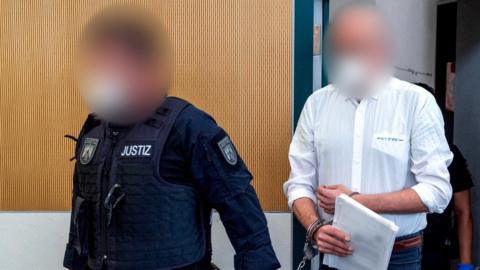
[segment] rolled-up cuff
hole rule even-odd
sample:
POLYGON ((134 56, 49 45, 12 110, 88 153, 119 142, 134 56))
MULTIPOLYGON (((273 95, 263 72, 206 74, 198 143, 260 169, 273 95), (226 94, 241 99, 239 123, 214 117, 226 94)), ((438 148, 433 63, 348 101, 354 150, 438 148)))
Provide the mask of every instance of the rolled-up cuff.
POLYGON ((317 199, 316 198, 315 194, 310 190, 305 188, 296 187, 289 190, 288 195, 288 204, 290 209, 292 209, 293 204, 295 200, 302 198, 309 198, 316 204, 317 199))
POLYGON ((411 187, 418 195, 423 203, 428 209, 429 213, 442 213, 448 205, 448 200, 447 202, 439 201, 438 202, 439 198, 436 197, 432 190, 435 188, 426 183, 419 183, 412 187, 411 187))

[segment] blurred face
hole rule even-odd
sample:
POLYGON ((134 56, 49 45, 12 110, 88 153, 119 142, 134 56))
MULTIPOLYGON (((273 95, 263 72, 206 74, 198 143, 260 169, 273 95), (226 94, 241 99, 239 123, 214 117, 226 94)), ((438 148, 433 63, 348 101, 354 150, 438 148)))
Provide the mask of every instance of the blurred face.
POLYGON ((96 113, 103 120, 120 124, 130 124, 142 120, 150 115, 159 104, 160 98, 166 93, 161 93, 162 88, 159 82, 158 70, 151 61, 146 61, 137 57, 120 45, 115 44, 111 42, 86 48, 82 53, 80 61, 80 88, 87 104, 92 112, 96 113))
POLYGON ((390 73, 390 65, 391 51, 388 33, 386 28, 379 15, 372 10, 365 7, 357 7, 343 12, 335 20, 331 30, 331 40, 333 48, 333 61, 331 68, 333 83, 337 85, 340 90, 351 96, 359 98, 366 96, 375 92, 377 87, 389 77, 390 73))

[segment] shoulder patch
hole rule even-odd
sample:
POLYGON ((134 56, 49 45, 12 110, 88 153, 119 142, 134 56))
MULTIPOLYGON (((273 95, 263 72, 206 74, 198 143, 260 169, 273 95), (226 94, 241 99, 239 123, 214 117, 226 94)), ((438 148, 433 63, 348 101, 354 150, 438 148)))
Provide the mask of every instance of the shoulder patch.
POLYGON ((97 148, 99 141, 99 139, 95 138, 85 138, 83 144, 82 149, 80 153, 80 163, 84 165, 88 164, 93 158, 97 148))
POLYGON ((231 141, 228 136, 226 136, 217 143, 221 153, 228 164, 232 165, 232 166, 237 164, 238 159, 236 151, 231 141))

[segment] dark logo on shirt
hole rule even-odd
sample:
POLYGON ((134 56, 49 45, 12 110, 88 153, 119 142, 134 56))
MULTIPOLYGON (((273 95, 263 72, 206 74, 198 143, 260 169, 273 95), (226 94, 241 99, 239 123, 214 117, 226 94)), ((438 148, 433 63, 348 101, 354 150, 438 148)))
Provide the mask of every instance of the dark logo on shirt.
POLYGON ((124 148, 121 153, 121 157, 151 157, 152 153, 152 145, 150 144, 137 144, 133 145, 128 145, 124 146, 124 148))
POLYGON ((230 140, 228 136, 227 136, 218 142, 218 146, 219 146, 221 152, 228 164, 233 165, 237 164, 237 154, 233 145, 230 140))
POLYGON ((395 142, 403 142, 404 140, 403 138, 389 137, 382 136, 379 136, 375 138, 380 141, 395 142))
POLYGON ((80 163, 84 165, 88 164, 93 158, 99 142, 99 139, 93 138, 85 138, 82 148, 80 156, 80 163))

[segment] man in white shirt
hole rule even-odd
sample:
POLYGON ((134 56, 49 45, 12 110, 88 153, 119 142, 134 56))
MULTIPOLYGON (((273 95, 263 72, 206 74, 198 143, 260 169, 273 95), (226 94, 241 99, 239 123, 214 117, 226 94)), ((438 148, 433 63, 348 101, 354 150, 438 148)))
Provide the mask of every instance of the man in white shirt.
MULTIPOLYGON (((304 107, 290 147, 289 157, 291 168, 289 180, 284 184, 284 191, 288 198, 288 203, 298 219, 311 235, 310 240, 323 253, 348 256, 355 252, 349 243, 348 232, 344 232, 320 222, 330 220, 335 210, 335 198, 341 194, 347 194, 362 204, 395 223, 399 228, 388 270, 418 270, 421 266, 421 231, 426 227, 426 212, 441 213, 449 203, 452 191, 449 181, 448 166, 453 158, 445 138, 442 116, 433 96, 422 88, 390 76, 392 55, 391 40, 383 19, 373 7, 356 5, 348 7, 339 12, 331 23, 330 42, 332 51, 331 72, 333 84, 315 92, 308 99, 304 107)), ((330 269, 324 265, 320 269, 330 269)))

